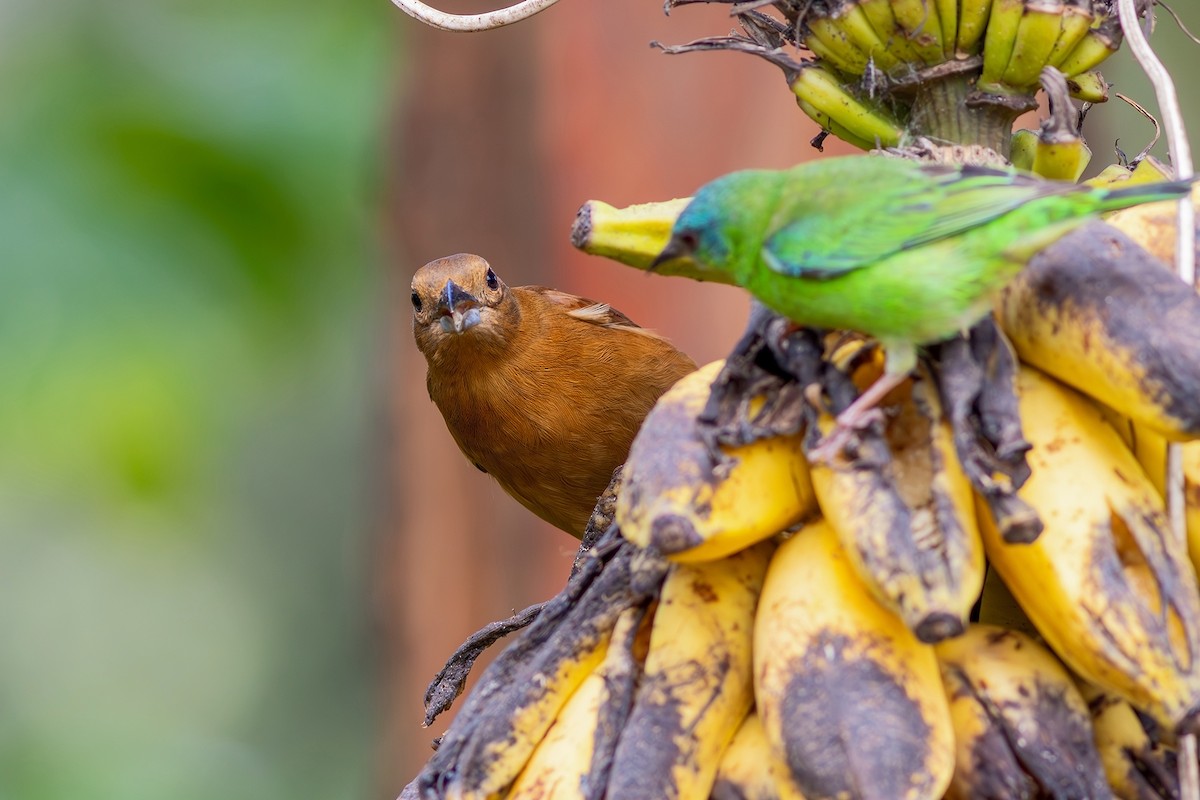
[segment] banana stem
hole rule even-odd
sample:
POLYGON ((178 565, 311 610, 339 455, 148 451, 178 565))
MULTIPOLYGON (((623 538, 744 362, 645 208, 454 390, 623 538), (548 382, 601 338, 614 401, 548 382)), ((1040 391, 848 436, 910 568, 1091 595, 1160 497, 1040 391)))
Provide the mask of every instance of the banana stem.
MULTIPOLYGON (((1154 88, 1165 128, 1171 160, 1179 178, 1190 178, 1195 171, 1174 83, 1165 67, 1155 54, 1138 23, 1134 0, 1118 0, 1118 13, 1126 41, 1154 88)), ((1185 486, 1181 446, 1176 443, 1168 444, 1166 469, 1167 491, 1167 509, 1174 535, 1186 545, 1185 486)), ((1178 205, 1176 254, 1178 275, 1188 285, 1195 286, 1195 209, 1190 194, 1181 199, 1178 205)), ((1200 800, 1200 774, 1197 763, 1197 747, 1195 734, 1189 733, 1181 738, 1180 779, 1180 795, 1183 800, 1200 800)))
POLYGON ((1011 148, 1012 124, 1020 112, 1005 104, 970 102, 974 88, 968 75, 950 75, 945 77, 923 82, 917 86, 912 109, 912 130, 915 135, 923 136, 941 144, 976 145, 989 148, 1008 159, 1011 148))

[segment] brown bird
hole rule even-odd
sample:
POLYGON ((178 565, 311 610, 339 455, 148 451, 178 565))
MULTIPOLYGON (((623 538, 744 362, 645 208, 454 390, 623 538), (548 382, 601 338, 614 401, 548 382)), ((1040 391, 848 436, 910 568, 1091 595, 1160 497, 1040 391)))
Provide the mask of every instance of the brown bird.
POLYGON ((477 468, 492 475, 506 492, 539 517, 577 537, 581 538, 598 496, 606 489, 615 468, 624 462, 634 436, 653 404, 673 383, 696 368, 694 362, 661 337, 640 327, 608 305, 539 286, 508 287, 481 256, 459 254, 431 261, 416 272, 412 284, 415 341, 428 363, 427 389, 460 449, 477 468))

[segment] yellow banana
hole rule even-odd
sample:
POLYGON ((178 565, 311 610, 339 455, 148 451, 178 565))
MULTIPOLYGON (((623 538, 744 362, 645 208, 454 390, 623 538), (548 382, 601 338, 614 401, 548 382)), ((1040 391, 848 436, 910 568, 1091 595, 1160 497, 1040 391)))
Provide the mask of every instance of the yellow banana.
POLYGON ((1070 96, 1078 100, 1090 103, 1100 103, 1107 102, 1109 85, 1100 72, 1096 70, 1076 74, 1068 79, 1068 86, 1070 90, 1070 96))
POLYGON ((868 142, 879 142, 879 146, 888 147, 899 145, 904 129, 882 109, 859 99, 849 92, 834 74, 818 65, 805 65, 792 79, 790 85, 793 93, 797 98, 844 127, 858 139, 868 142))
POLYGON ((721 757, 711 795, 711 800, 804 800, 792 780, 786 762, 771 749, 757 713, 751 710, 721 757))
POLYGON ((1091 152, 1083 138, 1070 132, 1057 133, 1044 130, 1040 132, 1021 129, 1013 132, 1010 159, 1013 166, 1051 180, 1076 182, 1090 162, 1091 152))
POLYGON ((959 7, 956 42, 956 57, 965 58, 979 53, 985 38, 985 33, 991 13, 992 0, 960 0, 959 7))
POLYGON ((1093 735, 1106 778, 1115 795, 1123 800, 1154 800, 1179 797, 1177 753, 1172 749, 1152 740, 1142 725, 1132 706, 1124 700, 1084 681, 1079 681, 1079 690, 1088 704, 1091 716, 1093 735))
POLYGON ((947 796, 948 800, 971 800, 975 798, 1059 797, 1106 798, 1109 794, 1092 734, 1088 707, 1063 665, 1031 637, 995 626, 973 624, 964 635, 935 646, 955 728, 956 752, 954 775, 947 796))
MULTIPOLYGON (((1138 208, 1135 214, 1131 208, 1109 215, 1106 222, 1120 230, 1174 272, 1177 222, 1177 203, 1167 201, 1147 204, 1138 208)), ((1153 181, 1167 167, 1150 156, 1141 160, 1132 171, 1127 171, 1129 184, 1153 181)), ((1193 189, 1193 203, 1200 197, 1200 191, 1193 189)))
POLYGON ((567 607, 541 613, 533 623, 492 662, 442 738, 441 744, 418 778, 417 785, 423 792, 435 788, 450 800, 494 798, 513 783, 569 698, 606 657, 611 634, 621 614, 628 608, 645 606, 666 570, 666 564, 658 554, 625 545, 608 556, 602 570, 584 567, 595 576, 583 585, 567 607))
POLYGON ((1096 223, 1068 235, 1033 260, 1001 293, 996 307, 999 324, 1023 360, 1084 391, 1116 410, 1177 441, 1200 436, 1200 347, 1200 297, 1118 232, 1096 223))
MULTIPOLYGON (((668 201, 647 203, 618 208, 597 200, 589 200, 578 211, 571 232, 571 243, 588 254, 603 256, 642 269, 647 269, 669 241, 670 233, 676 218, 692 199, 688 197, 668 201)), ((659 266, 658 271, 669 275, 672 261, 659 266)))
POLYGON ((1076 182, 1089 164, 1091 157, 1091 151, 1082 137, 1070 132, 1057 133, 1050 131, 1043 131, 1039 136, 1032 169, 1034 173, 1051 180, 1076 182))
MULTIPOLYGON (((884 468, 811 466, 811 476, 818 503, 858 575, 879 600, 895 611, 921 641, 930 643, 961 634, 982 586, 984 570, 983 549, 976 524, 970 483, 958 463, 949 424, 945 421, 933 382, 927 378, 910 383, 908 394, 886 426, 890 457, 884 468)), ((821 421, 822 433, 834 424, 827 414, 821 421)))
POLYGON ((661 800, 709 797, 721 756, 753 703, 751 650, 755 609, 774 544, 764 542, 726 558, 699 564, 673 564, 662 587, 653 622, 643 674, 632 709, 616 747, 607 792, 609 798, 661 800))
POLYGON ((643 547, 654 547, 674 561, 691 562, 721 558, 775 534, 815 511, 816 505, 799 436, 771 438, 724 451, 736 462, 717 476, 708 446, 699 434, 697 418, 707 402, 710 386, 724 364, 718 360, 682 379, 659 399, 635 438, 624 468, 623 486, 617 500, 616 519, 625 538, 643 547))
POLYGON ((1063 0, 1026 0, 1023 12, 1018 25, 1010 55, 999 80, 1010 88, 1030 90, 1036 86, 1041 72, 1060 35, 1064 11, 1063 0))
POLYGON ((942 34, 941 25, 938 15, 937 0, 891 0, 892 11, 900 34, 907 40, 926 65, 936 65, 946 60, 941 38, 942 34))
MULTIPOLYGON (((1182 444, 1182 463, 1185 481, 1185 514, 1189 556, 1194 567, 1200 572, 1200 505, 1200 440, 1182 444)), ((1133 450, 1137 458, 1161 496, 1165 497, 1165 466, 1167 441, 1160 435, 1138 424, 1132 424, 1133 450)))
POLYGON ((1067 0, 1063 13, 1061 28, 1058 38, 1046 60, 1047 65, 1058 67, 1066 56, 1086 34, 1090 27, 1093 20, 1090 0, 1067 0))
POLYGON ((759 602, 754 631, 755 698, 762 725, 773 750, 786 760, 791 773, 805 798, 872 797, 906 800, 941 798, 953 771, 953 730, 933 648, 923 644, 859 581, 831 526, 824 519, 810 523, 782 543, 771 562, 759 602))
POLYGON ((1132 170, 1129 167, 1119 164, 1110 164, 1093 177, 1082 182, 1092 186, 1111 186, 1128 181, 1132 174, 1132 170))
MULTIPOLYGON (((1138 183, 1148 183, 1175 178, 1172 170, 1152 156, 1146 156, 1133 167, 1117 164, 1112 164, 1106 167, 1097 175, 1083 183, 1094 186, 1109 186, 1119 183, 1127 183, 1131 185, 1138 183)), ((1124 213, 1132 209, 1128 209, 1108 215, 1107 219, 1109 223, 1121 229, 1128 235, 1133 236, 1140 225, 1140 220, 1130 225, 1121 224, 1121 220, 1138 218, 1124 213)), ((1136 208, 1153 208, 1157 210, 1169 207, 1173 217, 1174 205, 1169 203, 1161 204, 1145 204, 1136 208)), ((1164 260, 1173 265, 1173 251, 1172 256, 1164 260)), ((1197 196, 1194 190, 1193 197, 1197 196)))
POLYGON ((1046 528, 1034 543, 1014 545, 1004 542, 987 516, 979 515, 988 560, 1047 642, 1082 677, 1118 694, 1170 727, 1190 727, 1200 706, 1200 592, 1183 546, 1168 531, 1160 498, 1134 458, 1092 402, 1029 367, 1017 376, 1023 432, 1033 446, 1029 458, 1032 474, 1018 495, 1036 509, 1046 528))
MULTIPOLYGON (((604 661, 585 679, 569 698, 506 795, 506 800, 567 800, 571 798, 583 799, 582 781, 591 769, 595 736, 603 708, 610 700, 609 681, 625 669, 622 649, 615 646, 609 649, 604 661)), ((630 608, 622 613, 613 629, 612 637, 613 643, 633 638, 644 616, 644 609, 630 608)))
POLYGON ((991 92, 999 92, 1003 90, 1000 84, 1006 67, 1012 54, 1024 9, 1024 0, 992 0, 989 17, 984 38, 983 56, 984 62, 978 85, 981 90, 991 92))

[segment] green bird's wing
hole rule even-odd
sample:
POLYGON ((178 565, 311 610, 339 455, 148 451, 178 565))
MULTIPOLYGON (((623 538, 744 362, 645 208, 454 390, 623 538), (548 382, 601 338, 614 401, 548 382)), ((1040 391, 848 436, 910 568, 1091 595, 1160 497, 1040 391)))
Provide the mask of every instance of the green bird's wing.
POLYGON ((976 167, 952 167, 869 157, 880 165, 864 171, 860 162, 850 174, 822 176, 818 189, 807 193, 799 180, 786 190, 796 195, 781 205, 774 228, 763 244, 762 258, 773 271, 789 276, 823 281, 871 265, 899 252, 957 235, 987 223, 1033 199, 1070 190, 1071 185, 1041 181, 1014 172, 976 167))

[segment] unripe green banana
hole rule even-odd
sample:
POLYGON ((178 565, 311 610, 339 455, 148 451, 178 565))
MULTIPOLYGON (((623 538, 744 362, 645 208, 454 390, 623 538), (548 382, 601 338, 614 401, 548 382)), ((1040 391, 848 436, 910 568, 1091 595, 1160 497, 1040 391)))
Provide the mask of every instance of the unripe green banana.
POLYGON ((891 0, 893 14, 901 35, 907 39, 925 64, 930 66, 942 63, 946 58, 941 39, 942 34, 941 25, 938 17, 937 0, 891 0))
POLYGON ((907 65, 914 65, 920 63, 921 59, 916 49, 898 26, 889 0, 860 0, 858 4, 871 26, 877 37, 888 51, 900 62, 907 65))
POLYGON ((850 0, 845 0, 835 5, 828 19, 838 30, 842 31, 857 48, 873 61, 876 68, 889 73, 902 64, 903 60, 889 50, 887 44, 878 35, 864 9, 857 3, 850 0))
POLYGON ((903 128, 880 108, 869 104, 851 94, 833 73, 817 65, 805 65, 791 80, 791 89, 798 99, 842 126, 860 141, 877 142, 883 147, 892 147, 899 144, 904 133, 903 128))
POLYGON ((1096 70, 1076 74, 1067 79, 1071 97, 1088 103, 1102 103, 1108 100, 1109 85, 1100 72, 1096 70))
POLYGON ((1070 51, 1065 55, 1057 66, 1066 76, 1071 77, 1093 69, 1118 50, 1122 40, 1119 23, 1114 18, 1110 17, 1095 23, 1070 51))
POLYGON ((1013 47, 999 82, 1015 89, 1029 89, 1036 85, 1042 70, 1060 35, 1064 9, 1063 0, 1026 0, 1014 39, 1013 47))
POLYGON ((851 39, 849 34, 828 17, 814 15, 805 20, 805 30, 804 43, 815 55, 843 72, 853 75, 862 75, 866 69, 869 59, 868 54, 858 47, 851 39))
POLYGON ((1024 0, 992 0, 984 41, 983 54, 983 69, 977 85, 983 91, 1000 93, 1004 91, 1002 79, 1015 45, 1017 34, 1024 11, 1024 0))
POLYGON ((958 14, 958 0, 936 0, 937 13, 941 27, 941 37, 944 56, 948 60, 954 58, 957 38, 958 14))
POLYGON ((1028 129, 1019 129, 1014 131, 1011 139, 1009 161, 1015 168, 1027 172, 1033 172, 1037 149, 1040 143, 1038 133, 1028 129))
POLYGON ((876 148, 877 144, 873 141, 868 141, 851 132, 838 122, 834 121, 829 115, 817 109, 811 104, 797 97, 796 101, 799 108, 808 116, 820 126, 822 130, 862 150, 871 150, 876 148))
POLYGON ((958 18, 956 42, 956 57, 965 58, 977 54, 983 45, 990 15, 993 0, 960 0, 958 18))
POLYGON ((1090 0, 1068 0, 1063 11, 1061 29, 1058 38, 1046 60, 1047 65, 1059 67, 1064 59, 1087 33, 1093 20, 1090 0))

